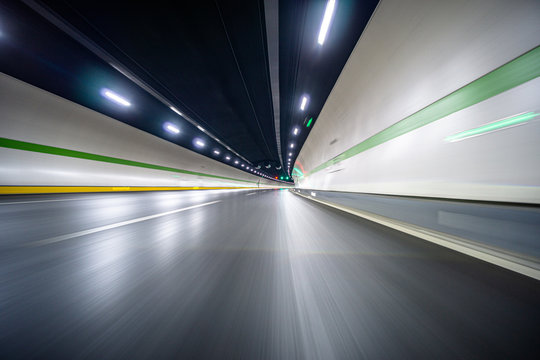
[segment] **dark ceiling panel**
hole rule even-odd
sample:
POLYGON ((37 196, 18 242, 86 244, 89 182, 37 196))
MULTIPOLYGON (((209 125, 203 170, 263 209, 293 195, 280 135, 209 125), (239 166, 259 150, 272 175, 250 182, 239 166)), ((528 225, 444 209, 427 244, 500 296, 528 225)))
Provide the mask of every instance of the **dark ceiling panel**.
POLYGON ((280 22, 280 90, 282 154, 284 159, 288 158, 288 153, 292 151, 292 158, 293 163, 312 126, 308 129, 303 125, 306 118, 313 118, 314 124, 340 73, 377 5, 377 0, 358 1, 354 0, 337 0, 333 19, 326 40, 322 46, 317 43, 319 31, 326 7, 327 1, 299 1, 281 1, 279 10, 280 22), (301 99, 304 94, 309 97, 309 102, 305 111, 300 110, 301 99), (302 129, 298 136, 294 136, 292 132, 295 125, 302 129), (297 145, 293 150, 288 146, 292 141, 297 145))
POLYGON ((90 38, 152 87, 174 102, 181 111, 186 113, 221 138, 254 163, 266 159, 277 159, 277 152, 273 132, 271 102, 267 75, 266 45, 261 14, 262 10, 258 1, 205 1, 179 2, 166 6, 149 6, 148 2, 116 1, 107 5, 105 9, 94 1, 52 1, 46 0, 45 4, 76 28, 90 38))
MULTIPOLYGON (((233 154, 194 125, 199 124, 271 176, 286 175, 280 167, 276 138, 268 62, 264 0, 208 0, 167 2, 114 1, 106 3, 90 1, 23 0, 31 6, 14 0, 0 0, 0 16, 4 33, 0 50, 0 71, 175 143, 226 163, 225 157, 233 154), (106 86, 128 97, 134 105, 127 110, 113 105, 98 94, 106 86), (167 120, 182 128, 179 136, 171 136, 162 127, 167 120), (196 136, 208 143, 204 149, 196 149, 192 142, 196 136), (177 116, 168 107, 169 102, 187 116, 177 116), (135 83, 118 70, 124 68, 136 78, 135 83), (214 148, 221 151, 219 157, 213 154, 214 148), (59 28, 49 21, 61 21, 59 28)), ((317 44, 317 36, 327 1, 279 1, 279 36, 280 130, 283 158, 287 159, 291 140, 296 142, 295 156, 309 133, 304 130, 296 138, 290 134, 294 125, 300 125, 307 115, 317 117, 354 46, 373 12, 377 1, 339 0, 327 40, 322 47, 317 44), (311 96, 306 113, 298 110, 302 93, 311 96)))

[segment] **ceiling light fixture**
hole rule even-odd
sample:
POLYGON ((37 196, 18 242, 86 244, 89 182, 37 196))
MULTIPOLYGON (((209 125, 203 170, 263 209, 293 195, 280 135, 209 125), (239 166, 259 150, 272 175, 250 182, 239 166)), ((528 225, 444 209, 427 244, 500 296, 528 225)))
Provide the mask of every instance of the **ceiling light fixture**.
POLYGON ((205 132, 205 129, 199 125, 197 125, 197 128, 202 131, 205 132))
POLYGON ((291 143, 290 146, 290 148, 294 148, 294 143, 291 143))
POLYGON ((103 89, 102 92, 101 92, 103 96, 116 103, 127 107, 131 106, 131 103, 127 100, 121 96, 112 91, 108 89, 103 89))
POLYGON ((166 122, 164 125, 165 130, 169 132, 174 134, 178 134, 180 132, 179 128, 171 123, 166 122))
POLYGON ((231 157, 230 156, 226 156, 225 158, 227 161, 231 159, 231 157))
POLYGON ((334 12, 335 6, 335 0, 328 0, 325 12, 321 26, 318 38, 318 41, 319 45, 323 45, 324 41, 325 41, 332 17, 334 12))
POLYGON ((214 154, 218 155, 221 153, 217 150, 212 151, 214 152, 214 154))
POLYGON ((198 139, 195 139, 194 142, 195 145, 199 147, 204 147, 205 145, 205 144, 202 140, 198 139))
POLYGON ((307 99, 308 100, 306 96, 303 96, 302 99, 300 107, 301 110, 304 111, 307 103, 307 99))
POLYGON ((293 131, 293 135, 298 135, 299 131, 299 128, 297 127, 295 127, 293 131))

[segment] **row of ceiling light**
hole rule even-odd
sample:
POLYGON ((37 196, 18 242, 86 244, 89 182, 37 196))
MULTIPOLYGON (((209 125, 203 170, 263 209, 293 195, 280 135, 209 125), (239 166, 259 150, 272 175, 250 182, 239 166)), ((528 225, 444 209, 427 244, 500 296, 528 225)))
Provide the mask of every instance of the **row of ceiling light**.
MULTIPOLYGON (((325 40, 335 8, 335 0, 328 0, 325 12, 319 33, 318 40, 318 44, 322 46, 325 40)), ((127 107, 131 106, 131 103, 123 97, 108 89, 103 89, 102 95, 112 101, 120 105, 127 107)), ((257 175, 272 179, 267 175, 260 172, 253 168, 246 165, 238 160, 234 160, 234 164, 246 169, 257 175)), ((163 126, 166 131, 174 135, 180 134, 180 129, 172 123, 166 122, 163 126)), ((300 104, 300 110, 305 111, 309 101, 308 95, 303 95, 300 104)), ((193 138, 193 144, 198 148, 204 148, 206 145, 204 141, 199 138, 193 138)), ((293 153, 292 150, 288 153, 287 168, 287 172, 290 177, 290 169, 293 153)), ((171 110, 180 116, 185 117, 179 110, 172 106, 169 106, 171 110)), ((292 135, 297 136, 300 132, 300 127, 294 127, 292 131, 292 135)), ((197 124, 197 128, 201 131, 206 134, 206 130, 201 126, 197 124)), ((218 156, 222 153, 217 149, 213 150, 214 155, 218 156)), ((231 156, 227 154, 224 158, 227 162, 231 160, 231 156)), ((294 149, 296 143, 292 142, 289 145, 290 149, 294 149)), ((311 118, 307 126, 308 128, 311 123, 311 118)), ((226 146, 228 150, 232 151, 233 150, 226 146)))
MULTIPOLYGON (((335 8, 335 0, 328 0, 322 22, 318 37, 318 43, 321 47, 324 44, 334 12, 335 8)), ((309 102, 309 95, 303 95, 300 101, 300 109, 303 113, 306 110, 309 102)), ((291 162, 293 154, 292 150, 288 153, 287 166, 287 173, 290 177, 291 171, 291 162)), ((297 126, 295 126, 292 131, 293 136, 297 136, 300 132, 300 128, 297 126)), ((292 142, 289 145, 290 149, 294 149, 296 143, 292 142)), ((309 127, 311 125, 312 119, 310 119, 305 127, 309 127)))
MULTIPOLYGON (((125 107, 130 107, 131 105, 130 101, 120 95, 109 89, 103 89, 101 93, 104 97, 116 103, 125 107)), ((255 168, 249 164, 244 163, 237 159, 232 162, 238 166, 257 175, 270 179, 272 179, 271 177, 255 168)), ((165 122, 162 127, 169 133, 177 136, 180 132, 179 127, 170 122, 165 122)), ((192 140, 194 146, 201 149, 205 147, 206 143, 201 139, 196 137, 192 140)), ((184 115, 177 109, 171 106, 170 107, 171 110, 180 116, 184 117, 184 115)), ((217 156, 221 155, 221 151, 215 148, 212 153, 217 156)), ((232 160, 231 156, 227 154, 224 156, 224 160, 228 162, 232 160)), ((207 131, 201 126, 197 124, 197 128, 204 133, 207 131)), ((232 149, 227 147, 228 151, 232 149)))

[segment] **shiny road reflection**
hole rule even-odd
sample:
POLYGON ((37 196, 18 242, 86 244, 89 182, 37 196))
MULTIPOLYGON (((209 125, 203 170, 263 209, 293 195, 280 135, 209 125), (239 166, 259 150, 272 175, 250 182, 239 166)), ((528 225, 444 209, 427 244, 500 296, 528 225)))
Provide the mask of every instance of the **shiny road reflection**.
POLYGON ((540 327, 540 287, 537 281, 361 219, 335 211, 281 190, 203 191, 77 195, 12 196, 0 198, 0 358, 5 358, 194 359, 274 359, 515 358, 532 357, 540 350, 536 340, 540 327))

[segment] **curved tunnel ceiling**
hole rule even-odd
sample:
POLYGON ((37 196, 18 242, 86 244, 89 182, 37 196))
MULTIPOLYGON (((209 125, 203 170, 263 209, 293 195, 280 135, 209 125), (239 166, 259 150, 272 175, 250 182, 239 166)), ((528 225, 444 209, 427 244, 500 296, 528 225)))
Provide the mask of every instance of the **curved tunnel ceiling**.
POLYGON ((163 5, 157 3, 117 1, 106 4, 93 1, 0 1, 0 8, 0 71, 172 142, 223 162, 271 177, 287 176, 286 159, 294 161, 343 67, 375 8, 377 1, 337 1, 328 35, 322 47, 316 42, 327 1, 278 1, 278 12, 265 15, 265 1, 194 1, 163 5), (104 89, 110 89, 128 99, 131 105, 126 108, 110 102, 100 95, 104 89), (279 71, 272 80, 269 67, 269 39, 278 39, 278 57, 271 51, 279 71), (279 83, 279 121, 276 125, 272 88, 279 83), (277 25, 278 34, 267 34, 267 16, 277 25), (171 124, 179 130, 178 134, 166 131, 163 124, 171 124), (304 94, 309 98, 304 111, 299 109, 304 94), (305 127, 307 118, 312 118, 310 128, 305 127), (204 147, 197 146, 196 139, 204 143, 204 147))

